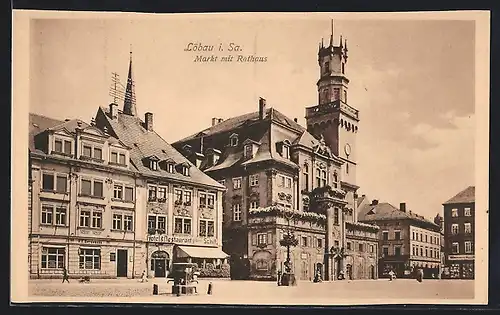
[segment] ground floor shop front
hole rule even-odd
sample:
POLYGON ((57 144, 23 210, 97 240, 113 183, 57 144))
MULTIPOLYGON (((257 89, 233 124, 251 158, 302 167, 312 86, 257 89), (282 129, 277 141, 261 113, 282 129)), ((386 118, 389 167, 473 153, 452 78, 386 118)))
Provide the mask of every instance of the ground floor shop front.
POLYGON ((474 260, 465 260, 463 261, 448 261, 448 263, 445 267, 442 277, 450 279, 475 279, 475 271, 474 260))
POLYGON ((216 271, 227 268, 227 277, 229 277, 228 258, 229 256, 222 251, 219 247, 208 247, 200 246, 180 245, 169 243, 158 243, 148 242, 146 245, 147 259, 146 263, 147 267, 147 276, 151 278, 159 278, 168 277, 170 271, 174 262, 185 262, 196 263, 202 277, 212 273, 216 277, 224 277, 219 275, 224 273, 216 271))
POLYGON ((140 275, 140 257, 142 252, 143 244, 131 241, 120 241, 96 238, 71 238, 43 237, 31 237, 29 247, 29 258, 30 278, 61 278, 65 267, 70 278, 78 278, 89 276, 92 278, 130 278, 140 275))
MULTIPOLYGON (((322 252, 311 253, 309 252, 291 251, 290 256, 292 273, 294 273, 297 280, 303 280, 312 281, 317 274, 323 280, 336 281, 338 280, 377 279, 378 277, 376 257, 365 257, 354 254, 343 256, 336 256, 322 253, 322 252)), ((286 251, 279 251, 274 256, 270 251, 264 250, 254 252, 256 253, 249 259, 250 271, 250 279, 255 280, 277 280, 278 273, 284 273, 287 256, 286 251)))
POLYGON ((422 270, 425 278, 439 278, 441 267, 440 262, 435 262, 415 260, 402 260, 398 261, 392 260, 380 260, 379 267, 379 273, 381 277, 385 278, 389 278, 389 272, 392 270, 397 278, 414 278, 417 270, 422 270))
POLYGON ((46 279, 51 278, 61 278, 65 267, 70 278, 80 278, 88 276, 92 279, 119 278, 140 278, 143 273, 150 278, 167 278, 173 262, 196 262, 203 275, 218 277, 229 276, 229 268, 227 262, 228 255, 223 252, 219 247, 207 247, 183 245, 178 245, 170 243, 156 243, 120 240, 111 240, 103 238, 70 238, 39 236, 30 238, 29 249, 29 266, 30 278, 46 279))

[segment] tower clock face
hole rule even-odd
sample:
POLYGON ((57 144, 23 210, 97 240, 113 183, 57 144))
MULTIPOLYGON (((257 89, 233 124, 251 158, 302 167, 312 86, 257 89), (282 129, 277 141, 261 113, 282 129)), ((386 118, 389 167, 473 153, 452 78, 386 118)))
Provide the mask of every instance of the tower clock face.
POLYGON ((351 147, 349 143, 346 143, 344 147, 344 152, 345 150, 346 155, 350 155, 351 153, 351 147))

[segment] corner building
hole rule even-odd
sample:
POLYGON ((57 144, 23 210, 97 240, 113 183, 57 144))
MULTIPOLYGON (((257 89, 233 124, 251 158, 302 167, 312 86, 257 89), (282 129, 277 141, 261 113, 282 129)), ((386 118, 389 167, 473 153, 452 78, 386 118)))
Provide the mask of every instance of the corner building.
POLYGON ((470 186, 451 198, 443 204, 444 212, 444 226, 445 254, 446 272, 445 277, 457 279, 474 279, 475 277, 475 222, 475 186, 470 186))
POLYGON ((63 268, 68 270, 70 277, 90 276, 94 278, 139 277, 145 270, 150 277, 167 277, 173 262, 196 262, 202 275, 208 277, 229 277, 228 255, 222 251, 222 195, 226 188, 202 172, 154 131, 153 113, 146 113, 143 120, 137 116, 132 66, 130 58, 128 79, 122 111, 115 102, 106 107, 100 107, 90 125, 78 119, 61 121, 30 114, 29 151, 30 156, 29 201, 29 256, 30 276, 35 278, 52 277, 61 277, 63 268))
POLYGON ((347 59, 347 44, 340 39, 340 44, 335 46, 332 34, 328 48, 320 45, 318 54, 320 70, 320 78, 318 82, 319 105, 306 108, 307 129, 267 104, 264 98, 259 99, 258 111, 227 119, 212 118, 212 126, 177 142, 172 145, 207 174, 226 186, 227 190, 223 197, 223 250, 230 255, 232 279, 275 279, 286 258, 286 248, 280 246, 280 240, 290 227, 300 243, 291 250, 292 268, 298 279, 310 280, 318 270, 326 280, 338 280, 341 274, 350 279, 377 279, 377 226, 358 222, 356 217, 358 196, 355 181, 356 162, 355 143, 359 120, 359 111, 347 104, 347 88, 348 80, 345 74, 347 59))
POLYGON ((422 269, 424 273, 424 278, 439 278, 441 270, 441 241, 440 226, 418 214, 406 208, 406 203, 400 203, 399 208, 387 203, 380 202, 374 199, 371 203, 365 202, 359 207, 359 220, 366 223, 375 224, 380 227, 378 235, 379 239, 379 250, 380 254, 379 263, 379 277, 388 277, 389 271, 393 270, 398 278, 415 277, 415 269, 422 269))
POLYGON ((29 148, 30 160, 29 233, 29 269, 31 278, 50 278, 62 276, 62 268, 66 267, 70 277, 90 276, 96 278, 131 277, 138 272, 134 257, 141 246, 140 237, 136 234, 135 223, 143 215, 137 203, 137 176, 134 166, 129 162, 130 148, 110 134, 99 129, 93 124, 88 124, 78 119, 61 121, 30 113, 29 148))

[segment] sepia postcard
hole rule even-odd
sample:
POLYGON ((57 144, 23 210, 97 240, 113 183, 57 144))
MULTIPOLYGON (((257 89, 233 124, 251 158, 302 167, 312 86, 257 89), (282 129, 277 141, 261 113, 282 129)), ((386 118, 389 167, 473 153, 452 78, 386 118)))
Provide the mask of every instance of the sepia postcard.
POLYGON ((15 10, 13 16, 12 244, 11 299, 14 303, 49 302, 288 305, 487 304, 488 200, 490 12, 484 11, 373 13, 286 13, 154 14, 15 10))

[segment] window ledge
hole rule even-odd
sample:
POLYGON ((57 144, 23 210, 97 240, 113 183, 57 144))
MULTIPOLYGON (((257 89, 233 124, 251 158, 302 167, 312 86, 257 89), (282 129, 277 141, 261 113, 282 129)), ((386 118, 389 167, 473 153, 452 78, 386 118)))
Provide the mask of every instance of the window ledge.
POLYGON ((192 237, 192 233, 175 233, 174 231, 173 236, 188 236, 192 237))
POLYGON ((57 155, 61 156, 68 157, 72 158, 73 156, 73 154, 69 153, 60 152, 56 151, 52 150, 54 151, 51 151, 52 156, 53 155, 57 155))
POLYGON ((132 204, 135 202, 133 201, 127 200, 116 198, 112 198, 110 199, 114 202, 127 203, 132 204))
POLYGON ((98 231, 102 231, 106 230, 104 228, 90 227, 81 226, 77 226, 77 229, 80 230, 87 230, 98 231))
POLYGON ((46 227, 63 228, 68 228, 68 225, 66 224, 61 224, 45 223, 40 223, 40 226, 46 227))
POLYGON ((109 165, 116 166, 125 167, 129 166, 127 164, 123 164, 115 162, 111 162, 112 161, 108 162, 109 165))
POLYGON ((43 189, 39 190, 42 192, 57 194, 66 195, 70 194, 69 193, 68 191, 64 192, 55 190, 43 189))
POLYGON ((115 229, 110 229, 111 232, 115 232, 128 233, 132 233, 135 232, 131 230, 115 229))
POLYGON ((103 196, 96 196, 83 194, 79 194, 78 197, 84 197, 88 198, 97 199, 103 200, 106 198, 103 196))

